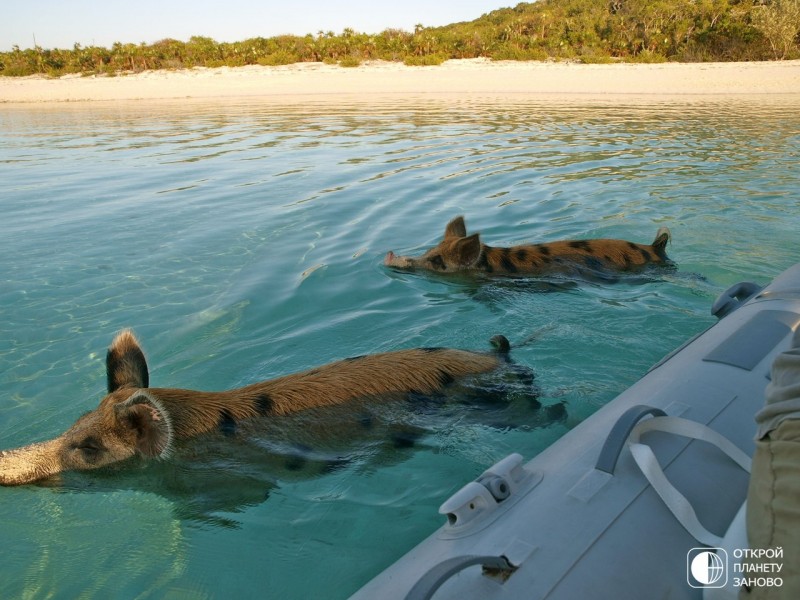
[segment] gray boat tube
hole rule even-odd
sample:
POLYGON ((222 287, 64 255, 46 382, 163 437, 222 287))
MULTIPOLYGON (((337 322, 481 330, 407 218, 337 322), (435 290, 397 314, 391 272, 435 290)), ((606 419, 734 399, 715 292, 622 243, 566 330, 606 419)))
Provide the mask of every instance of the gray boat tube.
MULTIPOLYGON (((755 414, 763 405, 765 388, 774 356, 786 349, 800 322, 800 267, 797 263, 763 288, 751 283, 738 284, 722 294, 713 305, 719 321, 660 361, 641 379, 529 462, 514 453, 453 494, 440 508, 444 522, 441 528, 351 596, 354 600, 425 599, 591 599, 702 598, 704 589, 690 585, 687 561, 693 549, 705 547, 676 518, 642 472, 632 454, 629 434, 641 424, 662 415, 690 420, 720 434, 749 457, 754 452, 755 414)), ((699 521, 714 536, 723 536, 745 500, 749 474, 712 444, 662 431, 641 434, 672 486, 685 497, 699 521)))

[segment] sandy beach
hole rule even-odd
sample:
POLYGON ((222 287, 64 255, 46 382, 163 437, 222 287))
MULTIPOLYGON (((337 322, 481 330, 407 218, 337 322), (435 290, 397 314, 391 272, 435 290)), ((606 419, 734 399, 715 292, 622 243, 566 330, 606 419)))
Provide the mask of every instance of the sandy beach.
POLYGON ((428 98, 441 96, 548 97, 554 96, 613 101, 621 97, 651 101, 672 98, 693 101, 745 96, 794 103, 800 100, 800 61, 749 63, 710 63, 616 64, 592 65, 532 62, 493 62, 486 59, 450 60, 434 67, 408 67, 398 63, 371 61, 353 69, 319 63, 303 63, 279 67, 201 68, 171 71, 153 71, 115 76, 85 76, 0 78, 0 103, 100 102, 181 99, 218 99, 244 97, 258 97, 271 102, 290 103, 302 98, 309 100, 367 100, 378 97, 428 98))

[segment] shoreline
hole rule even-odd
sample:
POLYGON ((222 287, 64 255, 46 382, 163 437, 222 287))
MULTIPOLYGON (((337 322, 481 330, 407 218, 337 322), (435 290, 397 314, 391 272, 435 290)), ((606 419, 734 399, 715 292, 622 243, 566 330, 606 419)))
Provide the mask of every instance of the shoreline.
POLYGON ((411 98, 415 99, 481 97, 527 99, 620 100, 651 103, 663 101, 697 102, 736 98, 792 104, 800 102, 800 60, 740 63, 578 64, 572 63, 493 61, 486 59, 448 60, 440 66, 412 67, 393 62, 371 61, 354 68, 320 63, 300 63, 278 67, 257 66, 183 69, 174 71, 152 71, 114 76, 91 76, 69 75, 53 79, 42 76, 0 77, 0 105, 145 101, 160 100, 217 100, 247 98, 282 104, 291 104, 301 101, 368 101, 380 98, 411 98))

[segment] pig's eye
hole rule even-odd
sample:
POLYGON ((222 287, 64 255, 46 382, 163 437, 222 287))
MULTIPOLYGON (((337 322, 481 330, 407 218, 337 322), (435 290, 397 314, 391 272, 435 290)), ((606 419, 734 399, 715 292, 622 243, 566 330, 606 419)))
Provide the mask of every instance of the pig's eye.
POLYGON ((96 457, 104 448, 97 438, 89 437, 73 446, 78 450, 88 459, 96 457))
POLYGON ((429 261, 433 268, 445 271, 446 267, 442 258, 440 255, 436 255, 429 259, 429 261))

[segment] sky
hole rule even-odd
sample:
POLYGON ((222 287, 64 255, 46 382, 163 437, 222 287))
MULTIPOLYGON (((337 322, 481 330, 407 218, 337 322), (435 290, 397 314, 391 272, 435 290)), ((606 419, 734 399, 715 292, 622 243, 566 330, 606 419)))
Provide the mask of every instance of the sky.
POLYGON ((413 31, 415 25, 436 26, 475 19, 492 10, 516 5, 519 0, 404 0, 389 2, 381 0, 355 0, 339 3, 331 0, 76 0, 12 0, 5 3, 0 21, 0 51, 10 51, 15 44, 22 48, 72 48, 75 43, 110 47, 114 42, 131 43, 151 43, 168 37, 184 41, 195 35, 210 37, 219 42, 233 42, 255 37, 271 37, 283 34, 303 35, 320 31, 340 33, 346 28, 365 33, 378 33, 388 28, 413 31))

